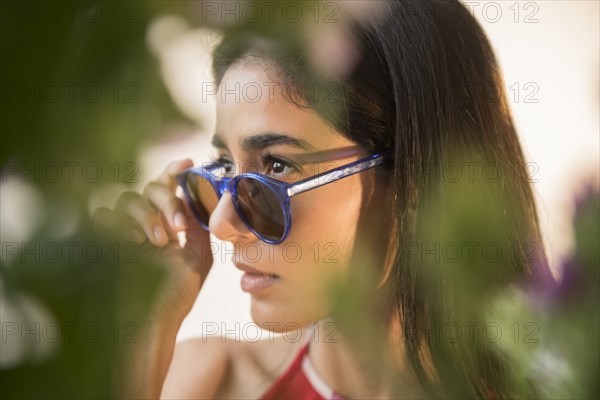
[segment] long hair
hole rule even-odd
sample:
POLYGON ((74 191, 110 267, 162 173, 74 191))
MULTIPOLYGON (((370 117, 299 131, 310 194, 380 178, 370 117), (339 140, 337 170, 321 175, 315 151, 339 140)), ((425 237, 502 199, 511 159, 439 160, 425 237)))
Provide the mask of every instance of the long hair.
POLYGON ((301 98, 299 105, 308 104, 341 133, 371 153, 392 150, 394 162, 390 168, 393 203, 390 218, 396 228, 396 251, 386 284, 388 289, 386 322, 403 332, 403 352, 415 375, 429 394, 438 397, 510 397, 502 360, 479 336, 456 341, 440 340, 430 333, 461 322, 484 324, 478 309, 467 301, 513 284, 552 280, 543 249, 534 198, 527 176, 526 164, 508 106, 499 69, 491 46, 478 23, 458 0, 429 0, 385 3, 378 17, 352 24, 352 31, 359 53, 359 59, 349 74, 339 81, 328 81, 311 69, 301 35, 288 27, 282 29, 270 24, 237 27, 228 31, 215 51, 213 67, 216 80, 220 82, 229 65, 243 58, 262 58, 276 67, 284 82, 293 82, 301 98), (511 253, 490 263, 488 259, 465 266, 433 262, 415 248, 439 245, 451 235, 461 236, 464 232, 453 228, 457 220, 473 229, 461 237, 466 241, 473 239, 501 245, 511 253), (450 167, 462 166, 463 176, 459 183, 442 178, 450 167), (482 179, 478 173, 467 175, 471 166, 494 168, 493 179, 482 179), (324 87, 337 101, 327 102, 315 95, 314 87, 324 87), (535 247, 535 260, 530 260, 531 246, 535 247), (460 281, 468 275, 470 286, 460 281), (467 297, 461 291, 476 290, 467 297), (440 230, 429 229, 438 222, 440 230), (465 211, 464 197, 470 200, 465 211))

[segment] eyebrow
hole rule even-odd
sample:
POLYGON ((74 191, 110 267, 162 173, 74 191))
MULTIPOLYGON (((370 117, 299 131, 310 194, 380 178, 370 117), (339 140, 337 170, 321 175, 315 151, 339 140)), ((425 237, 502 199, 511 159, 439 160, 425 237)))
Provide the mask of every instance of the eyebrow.
MULTIPOLYGON (((241 140, 241 146, 244 151, 249 152, 263 149, 271 146, 280 145, 286 145, 308 151, 316 151, 316 148, 304 140, 292 137, 284 133, 266 132, 255 135, 246 137, 241 140)), ((228 149, 226 142, 222 136, 216 133, 212 138, 211 142, 213 146, 223 149, 228 149)))

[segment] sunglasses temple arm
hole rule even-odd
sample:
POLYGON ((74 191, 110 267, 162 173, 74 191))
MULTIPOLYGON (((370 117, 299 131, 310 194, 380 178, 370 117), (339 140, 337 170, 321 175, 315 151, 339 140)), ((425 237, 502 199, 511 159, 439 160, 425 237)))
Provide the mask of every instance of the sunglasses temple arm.
POLYGON ((317 188, 336 181, 346 177, 367 170, 380 164, 384 161, 382 157, 360 162, 354 165, 349 165, 345 167, 321 174, 307 180, 299 182, 291 186, 286 190, 289 197, 317 188))

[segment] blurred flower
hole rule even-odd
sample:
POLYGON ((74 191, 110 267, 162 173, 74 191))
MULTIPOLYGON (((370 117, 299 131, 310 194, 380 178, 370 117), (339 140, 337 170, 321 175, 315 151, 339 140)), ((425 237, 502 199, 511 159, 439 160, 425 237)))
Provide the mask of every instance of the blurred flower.
POLYGON ((182 112, 199 126, 205 128, 207 132, 211 132, 215 123, 215 109, 216 105, 212 72, 212 50, 215 44, 219 41, 220 37, 216 32, 207 28, 192 29, 182 17, 171 15, 157 17, 152 21, 148 29, 146 39, 147 45, 152 53, 157 57, 160 63, 161 76, 172 99, 182 112))
POLYGON ((600 217, 600 199, 598 190, 589 185, 584 188, 583 194, 576 197, 576 211, 574 219, 576 242, 575 252, 560 265, 561 279, 555 284, 546 284, 533 289, 521 288, 502 293, 490 309, 490 316, 507 324, 529 321, 535 340, 528 340, 520 336, 515 336, 514 340, 502 340, 494 344, 496 348, 507 357, 512 382, 520 395, 533 396, 544 399, 557 398, 598 398, 600 393, 597 380, 600 364, 598 340, 600 336, 600 320, 598 314, 600 295, 598 252, 600 217))
POLYGON ((51 326, 58 330, 58 324, 48 310, 38 301, 23 293, 11 293, 10 297, 0 274, 0 322, 2 326, 2 339, 0 343, 0 369, 11 369, 27 363, 38 364, 47 360, 58 352, 60 346, 58 341, 48 339, 43 333, 51 326))
POLYGON ((0 185, 0 229, 2 233, 2 242, 10 242, 8 241, 20 242, 29 239, 33 233, 40 225, 44 217, 43 199, 39 190, 33 185, 22 182, 17 175, 7 177, 3 176, 3 181, 0 185))

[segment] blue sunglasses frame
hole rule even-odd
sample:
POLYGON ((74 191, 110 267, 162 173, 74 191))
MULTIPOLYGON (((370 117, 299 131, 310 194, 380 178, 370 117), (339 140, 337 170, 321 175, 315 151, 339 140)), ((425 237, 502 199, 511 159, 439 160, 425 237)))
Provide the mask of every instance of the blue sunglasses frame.
POLYGON ((293 183, 283 182, 263 174, 253 172, 241 174, 231 178, 218 178, 212 171, 222 166, 222 163, 216 162, 208 165, 186 169, 176 176, 178 185, 182 187, 185 198, 202 228, 209 232, 209 227, 204 223, 193 205, 194 201, 186 182, 189 174, 202 177, 209 181, 216 193, 219 201, 226 190, 232 195, 232 201, 236 212, 247 228, 261 240, 270 244, 281 244, 291 232, 292 222, 290 199, 294 196, 315 189, 344 178, 367 170, 383 163, 392 152, 387 152, 375 154, 341 166, 334 169, 293 183), (251 179, 256 180, 273 192, 284 217, 284 231, 281 238, 274 240, 266 237, 255 229, 240 208, 237 188, 238 182, 243 179, 251 179))

